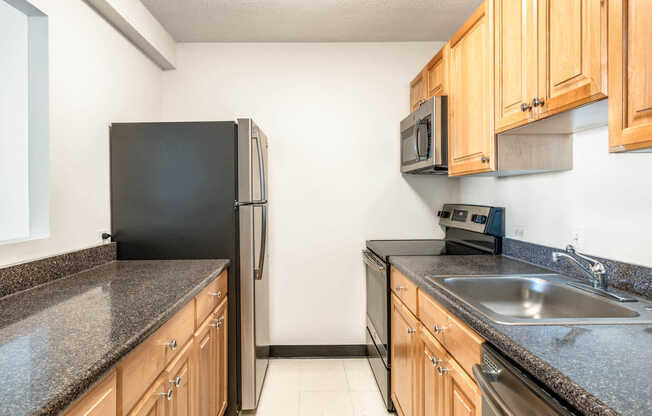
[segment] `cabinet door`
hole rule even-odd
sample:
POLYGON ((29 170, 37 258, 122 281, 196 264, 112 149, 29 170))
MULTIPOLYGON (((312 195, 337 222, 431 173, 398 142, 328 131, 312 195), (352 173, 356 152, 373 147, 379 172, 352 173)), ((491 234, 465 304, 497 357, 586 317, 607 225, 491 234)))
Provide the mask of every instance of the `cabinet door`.
POLYGON ((652 42, 652 2, 648 0, 614 0, 609 2, 609 117, 610 151, 617 152, 652 148, 652 50, 650 46, 652 42))
POLYGON ((114 370, 95 386, 92 390, 88 392, 74 405, 65 414, 65 416, 115 416, 117 411, 116 375, 114 370))
POLYGON ((443 376, 439 374, 438 369, 445 359, 446 353, 445 349, 439 343, 423 326, 420 331, 420 338, 418 359, 420 383, 419 406, 420 416, 444 416, 444 380, 443 376))
POLYGON ((444 377, 444 404, 446 416, 482 416, 481 392, 474 382, 452 358, 447 357, 442 365, 441 371, 444 377))
POLYGON ((166 371, 169 377, 170 386, 173 390, 172 398, 169 403, 169 416, 194 416, 194 408, 196 401, 194 365, 194 361, 195 353, 193 340, 190 340, 169 366, 166 371))
POLYGON ((196 410, 198 416, 215 416, 217 412, 216 406, 217 402, 213 392, 216 391, 216 380, 217 374, 215 369, 217 368, 216 359, 216 333, 211 325, 215 325, 213 319, 210 315, 195 333, 194 338, 194 342, 197 353, 197 383, 196 410))
POLYGON ((164 372, 154 383, 151 387, 134 407, 129 414, 129 416, 168 416, 169 403, 171 400, 173 393, 168 380, 167 374, 164 372))
POLYGON ((539 34, 539 61, 541 66, 539 73, 539 89, 538 98, 544 101, 543 106, 537 109, 541 118, 588 102, 606 97, 607 91, 607 8, 605 0, 539 0, 538 30, 539 34))
POLYGON ((495 78, 494 84, 495 102, 495 127, 498 132, 521 125, 533 119, 531 103, 537 92, 538 61, 537 61, 536 4, 535 0, 495 0, 494 27, 495 48, 494 52, 495 78))
POLYGON ((228 303, 226 299, 218 308, 215 317, 216 326, 214 327, 216 343, 216 349, 215 353, 216 359, 216 391, 215 395, 217 404, 216 407, 218 416, 224 415, 228 402, 228 321, 227 317, 228 303))
POLYGON ((391 330, 391 349, 392 367, 391 378, 392 398, 399 415, 404 416, 414 416, 418 414, 415 404, 417 392, 417 383, 415 359, 416 355, 418 321, 393 293, 392 295, 391 330))
POLYGON ((455 176, 496 170, 493 102, 493 0, 486 0, 453 37, 450 42, 449 127, 449 176, 455 176))
POLYGON ((427 91, 426 98, 437 96, 448 95, 448 63, 449 45, 447 42, 441 49, 431 60, 426 66, 425 70, 426 76, 427 91))
POLYGON ((424 75, 424 71, 421 71, 413 80, 410 84, 410 111, 417 109, 422 102, 426 99, 426 89, 427 91, 426 79, 424 75))

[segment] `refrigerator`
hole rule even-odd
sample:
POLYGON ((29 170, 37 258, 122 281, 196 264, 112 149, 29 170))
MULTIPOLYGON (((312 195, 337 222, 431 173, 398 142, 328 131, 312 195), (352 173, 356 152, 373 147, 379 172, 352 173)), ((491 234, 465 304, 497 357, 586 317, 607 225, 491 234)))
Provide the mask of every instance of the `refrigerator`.
POLYGON ((251 410, 257 407, 268 364, 269 354, 269 333, 268 194, 268 138, 252 119, 239 119, 235 121, 202 122, 112 123, 110 130, 111 234, 117 243, 118 260, 151 259, 230 259, 232 263, 229 273, 229 415, 240 409, 251 410))

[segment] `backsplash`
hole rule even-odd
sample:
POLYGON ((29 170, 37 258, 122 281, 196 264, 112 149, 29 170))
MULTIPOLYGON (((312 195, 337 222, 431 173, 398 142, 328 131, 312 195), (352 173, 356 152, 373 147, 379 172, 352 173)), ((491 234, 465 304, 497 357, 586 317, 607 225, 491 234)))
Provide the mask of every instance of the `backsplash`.
POLYGON ((21 291, 89 269, 116 259, 116 243, 110 243, 36 260, 0 268, 0 297, 2 297, 21 291))
MULTIPOLYGON (((561 249, 505 238, 503 242, 503 256, 523 261, 546 268, 565 275, 588 281, 587 276, 580 271, 568 261, 561 261, 555 264, 552 260, 552 253, 561 249)), ((591 256, 602 262, 607 270, 609 286, 621 290, 652 299, 652 268, 625 263, 595 256, 591 256)))

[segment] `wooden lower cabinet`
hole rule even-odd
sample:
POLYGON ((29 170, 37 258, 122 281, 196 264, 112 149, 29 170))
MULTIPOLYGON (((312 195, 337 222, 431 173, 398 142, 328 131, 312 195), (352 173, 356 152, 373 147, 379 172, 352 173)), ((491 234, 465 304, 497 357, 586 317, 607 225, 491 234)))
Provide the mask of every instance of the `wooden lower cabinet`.
POLYGON ((101 381, 87 394, 77 403, 64 414, 67 416, 114 416, 117 412, 117 399, 116 376, 115 371, 111 371, 111 373, 101 381))
POLYGON ((165 374, 164 374, 159 377, 131 411, 129 412, 129 416, 168 416, 168 398, 171 394, 171 387, 169 387, 169 382, 165 374))
POLYGON ((416 405, 417 368, 416 357, 418 342, 418 328, 419 324, 416 318, 402 303, 396 295, 392 293, 391 310, 391 359, 392 365, 391 380, 392 400, 400 416, 415 416, 419 414, 416 405))
POLYGON ((446 416, 482 416, 482 399, 480 391, 476 384, 452 358, 448 357, 444 362, 441 370, 444 381, 444 393, 443 397, 444 405, 444 411, 446 416))
POLYGON ((227 319, 228 301, 224 300, 209 316, 194 334, 197 359, 197 374, 198 384, 196 404, 197 416, 220 416, 225 413, 228 402, 228 328, 227 319))
POLYGON ((221 416, 226 412, 228 402, 228 300, 226 294, 226 272, 224 272, 192 301, 185 306, 110 371, 108 375, 64 412, 65 416, 221 416), (215 298, 221 298, 221 303, 208 313, 205 308, 215 298), (202 316, 206 318, 196 329, 196 319, 202 316), (221 293, 212 297, 211 293, 221 293))
POLYGON ((418 358, 420 387, 418 396, 419 404, 420 416, 444 416, 444 378, 439 373, 440 366, 446 357, 446 351, 436 339, 423 327, 420 329, 420 338, 418 358))

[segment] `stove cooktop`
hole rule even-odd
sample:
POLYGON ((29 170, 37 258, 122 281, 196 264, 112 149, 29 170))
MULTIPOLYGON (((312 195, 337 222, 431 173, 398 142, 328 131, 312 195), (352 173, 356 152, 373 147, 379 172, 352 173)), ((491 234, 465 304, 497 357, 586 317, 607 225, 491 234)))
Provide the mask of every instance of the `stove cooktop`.
POLYGON ((367 248, 386 261, 388 261, 389 256, 428 256, 451 255, 488 255, 488 252, 466 246, 456 242, 434 239, 419 239, 415 240, 368 240, 366 243, 367 248))

